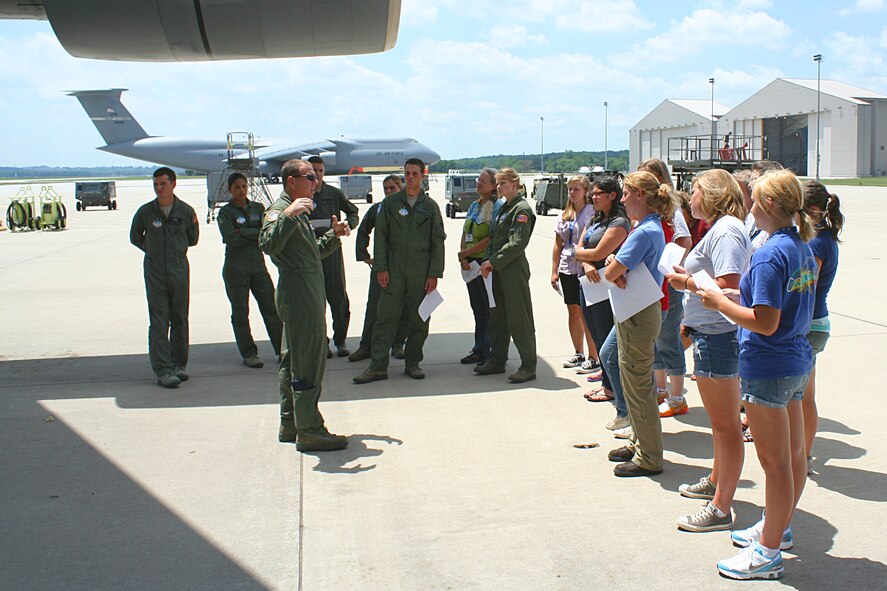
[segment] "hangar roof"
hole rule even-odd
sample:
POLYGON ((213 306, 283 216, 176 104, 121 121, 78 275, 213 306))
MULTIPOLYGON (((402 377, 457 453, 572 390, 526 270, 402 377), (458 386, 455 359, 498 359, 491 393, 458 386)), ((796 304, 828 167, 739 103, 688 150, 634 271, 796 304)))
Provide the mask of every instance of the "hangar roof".
MULTIPOLYGON (((838 81, 822 79, 820 86, 821 92, 851 102, 858 104, 867 104, 866 99, 887 99, 887 95, 846 84, 838 81)), ((817 79, 804 79, 782 78, 786 82, 795 84, 806 88, 815 91, 817 90, 817 79)))

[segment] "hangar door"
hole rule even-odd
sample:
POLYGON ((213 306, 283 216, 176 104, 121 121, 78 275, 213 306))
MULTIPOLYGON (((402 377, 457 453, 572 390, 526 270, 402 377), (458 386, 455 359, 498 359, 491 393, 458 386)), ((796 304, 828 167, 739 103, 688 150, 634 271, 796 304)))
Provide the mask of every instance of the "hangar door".
POLYGON ((777 161, 800 176, 807 176, 808 115, 797 115, 795 116, 783 116, 775 118, 767 118, 763 120, 763 137, 764 158, 777 161))

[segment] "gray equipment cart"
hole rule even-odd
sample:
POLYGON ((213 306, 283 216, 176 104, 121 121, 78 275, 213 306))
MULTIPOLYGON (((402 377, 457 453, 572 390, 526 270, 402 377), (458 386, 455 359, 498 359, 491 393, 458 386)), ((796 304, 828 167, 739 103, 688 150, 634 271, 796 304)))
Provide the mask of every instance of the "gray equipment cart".
POLYGON ((567 179, 562 172, 555 175, 550 175, 544 176, 534 179, 533 197, 536 202, 535 210, 538 215, 547 215, 548 211, 552 209, 563 210, 569 198, 569 194, 567 184, 567 179))
POLYGON ((450 170, 445 179, 445 197, 447 201, 445 208, 445 213, 447 217, 456 218, 456 214, 460 212, 466 212, 473 201, 477 200, 478 196, 477 191, 477 179, 479 171, 450 170))
POLYGON ((367 203, 373 203, 372 188, 372 175, 343 175, 338 177, 339 187, 342 191, 350 200, 359 199, 365 199, 367 203))

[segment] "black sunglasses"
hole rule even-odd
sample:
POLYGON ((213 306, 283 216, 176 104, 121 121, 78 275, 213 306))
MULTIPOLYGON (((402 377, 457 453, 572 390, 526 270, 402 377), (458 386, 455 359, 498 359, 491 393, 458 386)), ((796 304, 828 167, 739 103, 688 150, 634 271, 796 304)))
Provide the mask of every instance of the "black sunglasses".
POLYGON ((306 178, 309 182, 316 182, 317 180, 317 176, 312 173, 308 173, 310 174, 302 175, 292 175, 290 176, 297 177, 302 177, 306 178))

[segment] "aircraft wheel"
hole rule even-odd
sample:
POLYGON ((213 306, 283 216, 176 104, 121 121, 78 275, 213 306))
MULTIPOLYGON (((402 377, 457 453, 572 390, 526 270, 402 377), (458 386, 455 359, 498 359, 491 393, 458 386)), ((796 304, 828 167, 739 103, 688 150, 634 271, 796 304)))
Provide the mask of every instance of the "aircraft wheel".
POLYGON ((78 201, 75 205, 76 211, 81 211, 81 203, 78 201))
POLYGON ((113 207, 113 210, 117 210, 118 205, 116 200, 115 199, 112 203, 113 207))
POLYGON ((368 193, 366 197, 366 201, 368 204, 373 202, 373 198, 372 194, 368 193))

